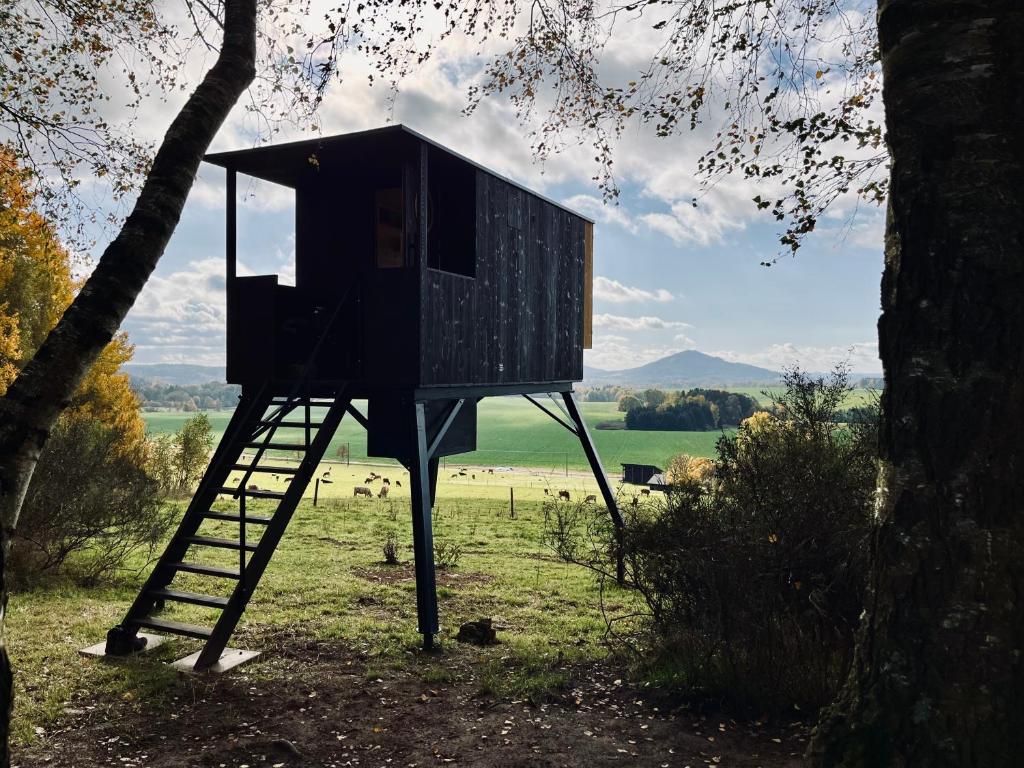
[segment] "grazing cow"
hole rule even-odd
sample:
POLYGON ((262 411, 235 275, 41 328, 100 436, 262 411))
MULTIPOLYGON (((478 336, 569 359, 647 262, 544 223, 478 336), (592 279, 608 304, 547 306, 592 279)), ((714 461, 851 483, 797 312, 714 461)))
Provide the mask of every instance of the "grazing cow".
POLYGON ((396 483, 395 483, 397 487, 401 487, 401 482, 397 480, 396 479, 396 483))
POLYGON ((458 474, 460 476, 464 477, 468 474, 464 471, 459 471, 458 474))
POLYGON ((365 484, 372 484, 374 478, 371 474, 371 476, 366 478, 364 481, 365 484))
POLYGON ((368 487, 364 486, 354 486, 354 497, 365 496, 372 499, 373 495, 372 490, 368 487))
POLYGON ((382 485, 378 494, 378 498, 386 498, 388 494, 389 485, 382 485))
POLYGON ((493 475, 494 474, 494 470, 492 469, 487 469, 488 473, 493 475))
POLYGON ((559 501, 563 499, 570 502, 570 493, 566 490, 560 490, 558 494, 559 501))
POLYGON ((644 496, 649 496, 650 494, 650 490, 648 489, 643 489, 639 492, 644 496))
POLYGON ((251 484, 248 486, 248 490, 253 491, 258 491, 260 490, 258 486, 254 484, 251 484))
POLYGON ((597 500, 595 495, 592 494, 585 497, 585 503, 597 503, 597 500))
POLYGON ((634 495, 631 500, 631 504, 633 507, 637 507, 639 502, 639 501, 638 497, 634 495))
POLYGON ((549 490, 548 488, 544 488, 543 491, 544 495, 549 495, 549 490))
POLYGON ((391 482, 389 478, 385 477, 382 479, 382 483, 385 485, 390 485, 391 482))

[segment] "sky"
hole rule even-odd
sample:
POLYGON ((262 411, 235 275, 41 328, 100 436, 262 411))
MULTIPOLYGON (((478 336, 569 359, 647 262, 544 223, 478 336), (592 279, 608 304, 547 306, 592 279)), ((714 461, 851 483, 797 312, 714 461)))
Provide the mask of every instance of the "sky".
MULTIPOLYGON (((856 373, 879 373, 876 327, 882 259, 883 214, 879 209, 863 208, 851 220, 852 202, 843 202, 818 228, 795 257, 784 256, 770 269, 760 265, 780 253, 778 225, 750 201, 762 191, 755 182, 729 177, 691 206, 699 184, 695 160, 707 146, 708 131, 658 139, 639 126, 629 126, 615 147, 615 174, 621 193, 616 204, 605 204, 595 184, 592 150, 572 145, 541 164, 532 155, 528 133, 507 101, 488 99, 469 116, 464 114, 468 87, 478 79, 484 59, 466 41, 456 41, 404 82, 396 95, 359 77, 359 61, 348 65, 356 74, 330 90, 319 115, 320 136, 401 123, 595 220, 594 348, 584 353, 587 365, 605 369, 631 368, 687 348, 776 370, 796 364, 807 370, 824 372, 845 359, 856 373)), ((224 170, 204 165, 162 261, 123 326, 135 345, 135 363, 175 362, 220 365, 224 362, 224 170)), ((279 274, 286 283, 294 274, 294 212, 291 191, 240 178, 238 254, 241 274, 279 274)), ((214 142, 212 151, 252 147, 254 137, 243 108, 237 108, 214 142)), ((136 129, 157 139, 181 103, 173 97, 146 104, 136 129)), ((291 127, 280 134, 283 140, 310 136, 291 127)))

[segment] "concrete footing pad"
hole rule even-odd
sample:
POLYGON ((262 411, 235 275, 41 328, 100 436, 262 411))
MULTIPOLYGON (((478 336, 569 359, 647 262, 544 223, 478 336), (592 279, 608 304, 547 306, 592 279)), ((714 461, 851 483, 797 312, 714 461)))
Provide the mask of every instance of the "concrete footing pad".
POLYGON ((226 648, 222 653, 218 661, 210 667, 200 670, 195 670, 195 664, 200 655, 200 651, 173 662, 172 666, 180 671, 191 674, 221 674, 231 669, 258 657, 261 652, 249 650, 226 648))
MULTIPOLYGON (((127 657, 123 656, 107 655, 105 651, 106 645, 106 641, 102 641, 86 648, 79 649, 79 653, 84 656, 95 657, 99 657, 116 660, 127 657)), ((137 636, 146 638, 147 642, 145 646, 134 654, 129 654, 133 656, 150 651, 158 647, 168 640, 167 636, 139 632, 137 636)))

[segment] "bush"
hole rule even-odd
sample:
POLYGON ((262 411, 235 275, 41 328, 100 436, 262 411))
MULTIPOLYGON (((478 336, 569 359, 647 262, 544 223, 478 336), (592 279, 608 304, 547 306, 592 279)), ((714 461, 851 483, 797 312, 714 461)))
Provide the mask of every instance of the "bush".
POLYGON ((458 567, 463 551, 461 543, 451 540, 444 539, 435 541, 434 546, 435 564, 438 569, 448 569, 458 567))
POLYGON ((211 424, 206 414, 200 413, 189 418, 178 432, 172 435, 162 435, 150 441, 149 459, 149 473, 157 479, 162 494, 171 497, 188 497, 201 478, 208 464, 214 440, 211 424))
POLYGON ((176 517, 173 510, 164 509, 159 497, 159 482, 146 472, 144 458, 125 449, 122 433, 93 419, 62 419, 58 422, 41 455, 22 508, 12 552, 12 571, 19 582, 26 583, 42 573, 73 564, 75 573, 87 581, 93 581, 119 567, 140 547, 152 549, 165 536, 176 517))
POLYGON ((399 563, 398 554, 398 539, 397 532, 393 529, 387 529, 384 534, 384 540, 382 550, 385 563, 389 565, 396 565, 399 563))
POLYGON ((774 402, 775 415, 758 414, 744 422, 736 435, 720 438, 713 482, 685 480, 672 485, 665 502, 627 510, 626 557, 628 574, 650 611, 650 667, 693 690, 760 708, 819 707, 832 699, 851 662, 855 631, 863 605, 876 470, 877 411, 851 425, 837 424, 836 412, 849 390, 845 370, 839 369, 826 379, 814 379, 795 369, 785 375, 786 392, 774 402))

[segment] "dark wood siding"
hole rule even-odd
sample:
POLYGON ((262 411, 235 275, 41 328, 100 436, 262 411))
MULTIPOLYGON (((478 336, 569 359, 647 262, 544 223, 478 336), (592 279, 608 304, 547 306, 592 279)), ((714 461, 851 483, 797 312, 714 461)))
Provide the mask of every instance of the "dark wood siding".
POLYGON ((475 279, 431 269, 424 269, 420 322, 421 332, 421 386, 508 384, 574 381, 582 379, 584 248, 584 220, 482 170, 476 173, 476 266, 475 279))

